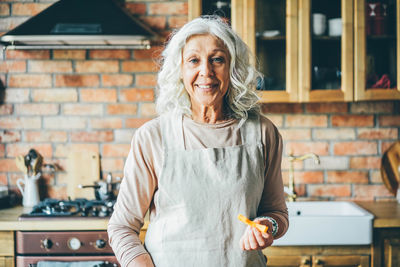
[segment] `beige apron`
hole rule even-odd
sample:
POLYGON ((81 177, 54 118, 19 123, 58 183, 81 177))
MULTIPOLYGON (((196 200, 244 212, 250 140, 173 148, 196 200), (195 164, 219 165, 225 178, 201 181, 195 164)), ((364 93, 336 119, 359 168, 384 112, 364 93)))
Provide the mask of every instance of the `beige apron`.
POLYGON ((246 226, 237 219, 238 213, 252 218, 256 217, 264 185, 264 168, 263 151, 259 118, 249 119, 245 122, 240 130, 242 139, 242 145, 232 147, 185 150, 183 134, 183 116, 164 115, 161 121, 161 126, 164 151, 164 160, 161 176, 158 180, 158 188, 154 197, 154 203, 157 213, 150 223, 146 234, 145 245, 153 260, 156 267, 189 267, 194 266, 209 267, 252 266, 250 267, 266 266, 265 259, 261 251, 242 251, 238 243, 245 230, 246 226))

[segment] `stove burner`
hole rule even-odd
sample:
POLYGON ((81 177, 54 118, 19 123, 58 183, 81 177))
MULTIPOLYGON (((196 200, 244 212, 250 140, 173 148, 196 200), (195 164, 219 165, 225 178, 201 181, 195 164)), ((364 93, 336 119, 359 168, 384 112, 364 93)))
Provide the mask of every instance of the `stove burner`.
POLYGON ((34 207, 30 213, 26 214, 22 214, 20 217, 26 218, 27 217, 98 217, 102 218, 111 216, 115 200, 110 201, 106 200, 89 200, 82 198, 74 200, 59 200, 55 199, 47 198, 34 207))

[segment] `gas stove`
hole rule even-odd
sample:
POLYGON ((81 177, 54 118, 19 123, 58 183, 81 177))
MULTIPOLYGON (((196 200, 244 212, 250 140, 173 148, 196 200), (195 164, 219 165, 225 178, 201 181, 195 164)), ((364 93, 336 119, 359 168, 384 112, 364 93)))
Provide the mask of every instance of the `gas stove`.
POLYGON ((101 218, 110 217, 113 211, 115 200, 88 200, 83 198, 74 200, 60 200, 48 198, 33 207, 32 211, 28 213, 20 215, 19 220, 25 220, 39 218, 75 218, 79 217, 86 218, 101 218))

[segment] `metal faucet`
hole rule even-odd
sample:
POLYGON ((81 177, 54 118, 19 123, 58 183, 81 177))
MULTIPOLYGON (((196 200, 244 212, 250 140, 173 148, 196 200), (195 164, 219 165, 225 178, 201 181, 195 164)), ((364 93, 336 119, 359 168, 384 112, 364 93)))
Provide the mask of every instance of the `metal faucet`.
POLYGON ((289 202, 293 202, 296 201, 297 195, 295 190, 294 173, 294 163, 292 162, 299 161, 304 161, 304 160, 309 158, 313 158, 316 164, 320 164, 320 160, 319 156, 313 153, 309 153, 304 155, 299 156, 295 156, 291 153, 288 158, 289 158, 290 165, 289 172, 289 181, 288 188, 284 188, 289 202))

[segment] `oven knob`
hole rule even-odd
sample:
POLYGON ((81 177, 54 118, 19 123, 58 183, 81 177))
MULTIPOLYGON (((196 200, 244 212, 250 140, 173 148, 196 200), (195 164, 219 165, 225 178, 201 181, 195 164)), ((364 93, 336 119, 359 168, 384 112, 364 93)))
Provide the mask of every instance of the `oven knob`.
POLYGON ((42 240, 41 242, 44 248, 46 249, 50 249, 52 247, 53 243, 51 240, 46 238, 47 239, 42 240))
POLYGON ((98 239, 97 241, 96 239, 96 245, 95 243, 96 248, 101 249, 105 247, 106 245, 106 241, 102 239, 98 239))
POLYGON ((77 250, 81 247, 81 243, 79 239, 75 237, 74 237, 68 240, 68 247, 73 250, 77 250))

